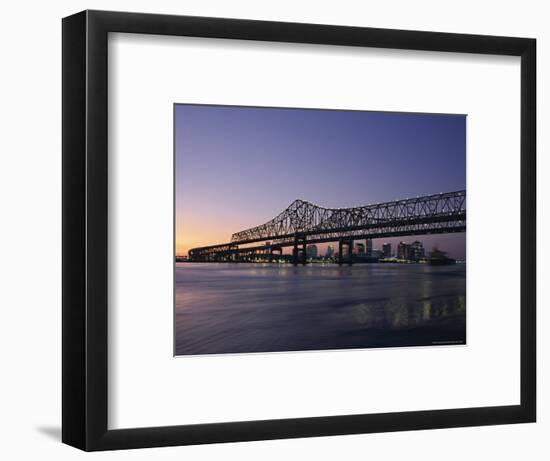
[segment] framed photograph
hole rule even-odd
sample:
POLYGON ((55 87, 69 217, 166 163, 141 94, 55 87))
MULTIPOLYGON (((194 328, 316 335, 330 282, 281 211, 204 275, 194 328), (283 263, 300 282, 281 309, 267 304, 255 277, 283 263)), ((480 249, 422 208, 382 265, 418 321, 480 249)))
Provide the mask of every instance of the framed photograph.
POLYGON ((229 19, 92 11, 84 11, 63 20, 63 441, 86 451, 533 422, 536 414, 536 331, 535 324, 536 218, 536 43, 533 39, 229 19))

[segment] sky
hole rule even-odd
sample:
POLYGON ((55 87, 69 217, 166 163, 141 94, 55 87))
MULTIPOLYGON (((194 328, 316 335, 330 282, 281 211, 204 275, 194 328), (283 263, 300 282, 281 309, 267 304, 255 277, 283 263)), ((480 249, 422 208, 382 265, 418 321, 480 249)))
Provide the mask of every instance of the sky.
MULTIPOLYGON (((232 233, 262 224, 274 217, 298 198, 326 207, 343 208, 437 193, 466 189, 466 116, 461 115, 241 107, 175 104, 176 255, 186 255, 189 248, 228 242, 232 233)), ((384 240, 396 247, 398 241, 420 240, 429 251, 435 246, 456 258, 465 258, 465 233, 457 234, 405 237, 384 240)), ((383 242, 375 239, 372 246, 379 249, 383 242)), ((321 255, 327 245, 320 245, 321 255)))

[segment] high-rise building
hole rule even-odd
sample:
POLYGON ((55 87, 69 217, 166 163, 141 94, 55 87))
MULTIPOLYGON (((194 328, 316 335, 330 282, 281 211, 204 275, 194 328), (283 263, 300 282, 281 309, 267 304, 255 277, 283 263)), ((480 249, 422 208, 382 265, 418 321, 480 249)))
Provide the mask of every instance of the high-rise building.
POLYGON ((308 258, 316 258, 318 254, 318 250, 316 245, 312 244, 311 245, 307 245, 306 250, 306 254, 308 258))
POLYGON ((382 256, 385 258, 390 258, 391 256, 391 243, 384 243, 382 246, 382 256))
POLYGON ((372 239, 367 239, 366 242, 366 256, 372 256, 372 248, 373 250, 372 243, 372 239))
POLYGON ((409 259, 413 261, 418 261, 424 258, 425 257, 425 253, 423 245, 420 241, 414 241, 414 242, 410 244, 409 253, 409 259))
POLYGON ((330 258, 334 257, 334 246, 330 245, 328 245, 327 248, 325 255, 326 258, 330 258))
POLYGON ((410 245, 404 242, 399 242, 399 243, 397 247, 397 257, 400 259, 404 260, 408 260, 409 258, 410 249, 410 245))
POLYGON ((362 243, 356 243, 355 248, 355 254, 358 256, 364 256, 365 254, 365 245, 362 243))

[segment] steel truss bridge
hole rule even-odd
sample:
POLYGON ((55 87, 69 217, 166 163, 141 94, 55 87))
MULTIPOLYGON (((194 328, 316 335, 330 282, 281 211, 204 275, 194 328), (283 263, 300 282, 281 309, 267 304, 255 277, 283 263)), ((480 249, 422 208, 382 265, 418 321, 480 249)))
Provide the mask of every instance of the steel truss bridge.
POLYGON ((347 262, 351 265, 354 240, 433 234, 466 232, 466 190, 457 191, 349 208, 325 208, 303 200, 296 200, 287 208, 271 220, 261 225, 235 233, 231 237, 230 242, 215 245, 200 247, 189 250, 189 260, 197 262, 234 262, 260 255, 269 255, 270 261, 275 251, 282 255, 283 247, 293 247, 293 264, 306 263, 306 245, 327 242, 339 242, 339 264, 343 263, 343 248, 347 246, 347 262))

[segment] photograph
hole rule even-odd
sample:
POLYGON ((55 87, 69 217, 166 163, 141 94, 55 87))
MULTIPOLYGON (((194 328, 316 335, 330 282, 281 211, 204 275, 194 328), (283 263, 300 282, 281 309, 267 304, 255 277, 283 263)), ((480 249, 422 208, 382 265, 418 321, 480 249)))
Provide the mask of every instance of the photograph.
POLYGON ((174 104, 175 226, 175 356, 188 355, 328 350, 413 346, 466 345, 466 119, 465 114, 442 114, 185 104, 174 104))

